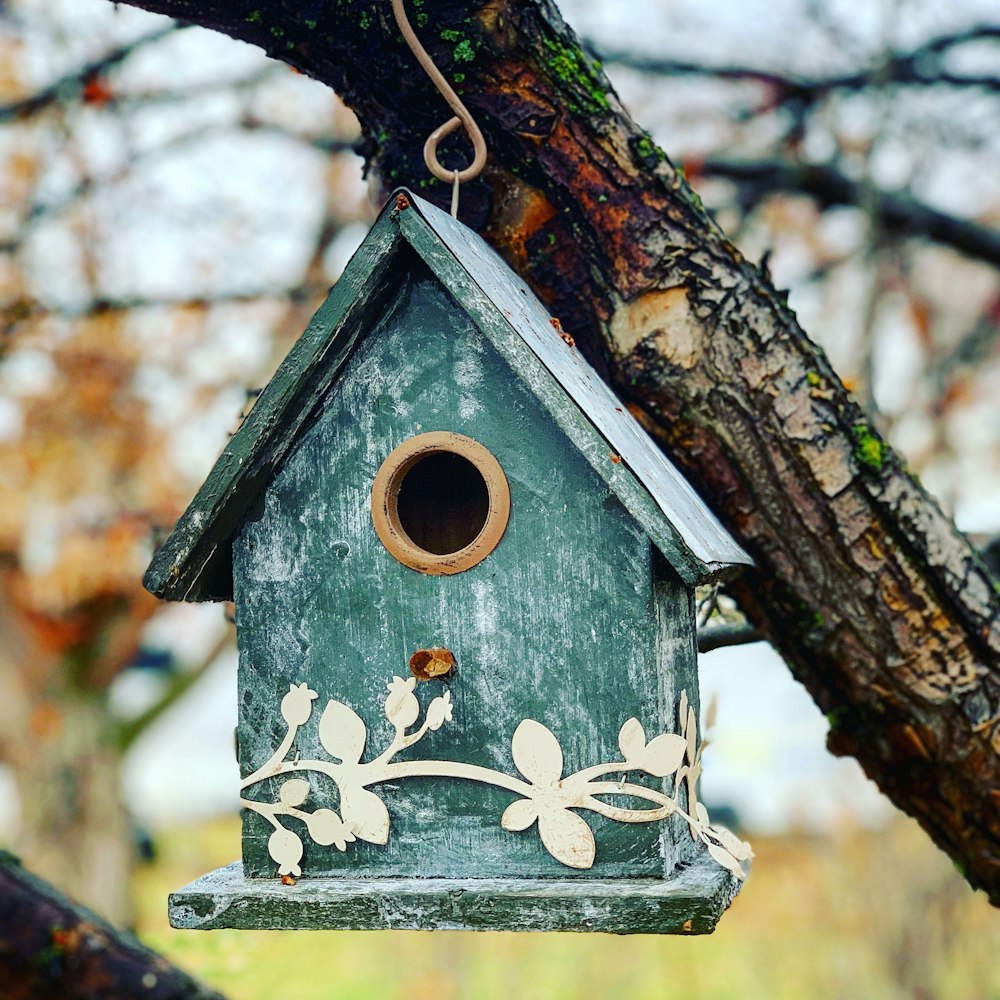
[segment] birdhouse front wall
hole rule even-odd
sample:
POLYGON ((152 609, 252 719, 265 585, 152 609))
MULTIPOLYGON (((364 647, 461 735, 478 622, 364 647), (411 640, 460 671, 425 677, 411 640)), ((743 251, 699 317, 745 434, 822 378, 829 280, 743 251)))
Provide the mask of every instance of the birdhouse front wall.
MULTIPOLYGON (((420 722, 430 709, 451 715, 398 755, 398 760, 458 762, 517 776, 511 738, 525 718, 547 727, 559 742, 563 774, 621 759, 618 734, 627 719, 639 719, 648 735, 678 730, 677 703, 682 690, 697 705, 692 595, 654 550, 648 537, 550 415, 546 394, 562 392, 540 367, 530 386, 423 267, 414 261, 371 331, 365 335, 233 543, 233 577, 239 651, 239 762, 244 779, 263 767, 288 738, 289 687, 317 694, 297 731, 290 758, 329 760, 338 748, 334 713, 321 740, 325 706, 332 700, 350 709, 353 747, 363 738, 362 762, 376 759, 395 737, 386 702, 395 676, 397 693, 410 682, 409 660, 418 649, 447 648, 457 661, 448 677, 414 683, 420 722), (452 430, 477 442, 497 459, 509 485, 510 513, 504 536, 484 560, 453 575, 428 575, 404 565, 388 551, 373 527, 370 497, 377 472, 393 449, 419 434, 452 430)), ((423 775, 377 784, 366 790, 383 801, 391 820, 387 842, 317 843, 293 809, 279 819, 301 842, 303 875, 488 877, 588 875, 562 865, 543 846, 536 831, 505 831, 499 820, 517 795, 476 779, 423 775)), ((693 851, 692 838, 677 816, 654 823, 622 823, 588 813, 597 848, 590 876, 662 876, 693 851)), ((244 811, 243 860, 247 876, 275 876, 279 867, 269 851, 277 821, 249 808, 244 811)), ((299 813, 342 809, 337 785, 327 774, 303 768, 295 797, 299 813)), ((278 803, 287 773, 244 790, 248 800, 278 803)), ((448 479, 423 484, 447 502, 448 479)), ((670 779, 649 779, 649 786, 671 793, 670 779)))

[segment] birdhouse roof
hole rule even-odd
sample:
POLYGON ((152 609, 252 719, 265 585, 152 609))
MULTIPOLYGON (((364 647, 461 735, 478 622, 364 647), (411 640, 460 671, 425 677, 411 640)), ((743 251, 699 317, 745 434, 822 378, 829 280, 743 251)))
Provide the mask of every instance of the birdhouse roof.
POLYGON ((144 581, 148 590, 165 599, 199 601, 232 599, 232 542, 246 517, 277 472, 358 343, 372 329, 401 269, 415 266, 414 252, 529 386, 685 582, 692 585, 715 579, 751 560, 578 351, 561 337, 558 326, 529 288, 478 235, 427 202, 402 189, 392 197, 327 298, 222 453, 205 483, 152 561, 144 581))

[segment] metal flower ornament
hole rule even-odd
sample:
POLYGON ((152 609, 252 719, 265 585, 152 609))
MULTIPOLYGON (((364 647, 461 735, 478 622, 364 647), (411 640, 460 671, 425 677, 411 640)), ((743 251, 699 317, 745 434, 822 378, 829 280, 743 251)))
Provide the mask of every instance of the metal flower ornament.
POLYGON ((302 839, 281 822, 286 816, 302 822, 314 843, 343 851, 356 840, 385 845, 389 838, 391 822, 387 806, 369 786, 419 776, 470 780, 497 786, 518 795, 499 818, 503 830, 519 833, 537 824, 541 842, 552 857, 570 868, 590 869, 597 851, 593 830, 578 811, 590 811, 620 823, 650 823, 678 814, 687 822, 693 839, 703 841, 712 858, 740 879, 746 875, 742 864, 752 857, 751 847, 724 828, 711 825, 706 808, 696 799, 696 786, 701 767, 696 718, 685 691, 680 700, 680 733, 661 733, 649 741, 640 722, 632 717, 621 726, 618 741, 623 760, 594 765, 563 778, 564 757, 557 736, 539 722, 525 718, 512 734, 512 759, 521 777, 459 761, 425 760, 394 761, 395 756, 452 720, 453 707, 449 691, 431 701, 421 725, 407 733, 419 721, 420 707, 414 692, 417 679, 392 677, 382 711, 396 732, 388 746, 371 761, 362 762, 368 736, 367 725, 353 709, 339 701, 329 700, 319 722, 319 741, 332 760, 287 759, 299 728, 309 722, 317 694, 305 684, 291 685, 280 706, 288 731, 269 760, 241 782, 243 791, 269 778, 311 771, 327 775, 338 787, 340 813, 324 806, 309 812, 301 808, 312 790, 307 780, 290 776, 279 788, 278 801, 270 803, 241 798, 241 805, 265 818, 273 827, 268 850, 281 875, 301 876, 302 839), (672 795, 627 780, 628 773, 675 778, 672 795), (643 808, 623 808, 604 801, 602 797, 630 797, 649 804, 643 808), (686 787, 688 812, 679 805, 681 787, 686 787))

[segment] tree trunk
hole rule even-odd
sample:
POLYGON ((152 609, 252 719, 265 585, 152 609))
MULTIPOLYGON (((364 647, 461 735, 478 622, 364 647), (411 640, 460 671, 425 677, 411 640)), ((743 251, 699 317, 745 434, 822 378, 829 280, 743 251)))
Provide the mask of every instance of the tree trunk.
POLYGON ((60 888, 118 925, 127 926, 132 920, 131 877, 134 860, 134 837, 120 797, 120 754, 117 741, 118 728, 108 709, 105 683, 94 683, 96 666, 74 660, 72 669, 64 665, 68 655, 82 656, 79 646, 70 653, 39 638, 52 635, 53 623, 40 630, 40 615, 27 621, 9 585, 0 591, 4 598, 0 614, 0 757, 11 766, 17 785, 21 811, 20 852, 26 863, 60 888))
POLYGON ((13 856, 0 852, 0 997, 4 1000, 149 1000, 223 1000, 222 996, 200 984, 128 935, 118 931, 92 913, 61 896, 54 888, 23 869, 13 856))
MULTIPOLYGON (((914 816, 978 887, 1000 904, 1000 629, 995 586, 968 544, 870 426, 817 347, 806 338, 780 292, 725 239, 677 170, 623 110, 598 66, 585 55, 549 0, 429 1, 409 8, 419 35, 480 122, 490 145, 490 165, 483 179, 462 190, 462 219, 483 233, 531 284, 598 369, 606 374, 758 563, 733 589, 752 621, 772 641, 831 721, 830 749, 854 756, 894 803, 914 816)), ((443 204, 449 193, 427 178, 420 151, 429 132, 451 115, 402 44, 387 2, 260 4, 255 0, 131 0, 134 5, 196 22, 251 42, 333 87, 358 114, 365 136, 363 151, 385 189, 403 183, 443 204)), ((469 161, 457 139, 457 166, 469 161)))
POLYGON ((33 740, 10 755, 20 799, 23 836, 18 839, 22 855, 34 870, 117 925, 129 926, 132 921, 131 877, 134 865, 134 835, 120 795, 120 758, 113 740, 117 729, 107 710, 106 699, 73 689, 61 692, 59 701, 33 706, 29 715, 36 727, 33 740))

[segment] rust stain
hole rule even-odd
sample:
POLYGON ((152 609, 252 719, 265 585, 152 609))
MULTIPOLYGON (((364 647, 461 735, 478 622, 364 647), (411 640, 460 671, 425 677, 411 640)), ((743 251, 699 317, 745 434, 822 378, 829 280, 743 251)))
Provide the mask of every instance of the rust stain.
POLYGON ((283 885, 288 886, 294 886, 296 883, 296 878, 290 874, 286 874, 281 877, 281 881, 283 885))
POLYGON ((505 173, 495 187, 503 192, 495 205, 490 224, 483 235, 515 269, 523 273, 528 270, 529 251, 528 244, 558 213, 543 193, 511 174, 505 173))
POLYGON ((560 320, 554 317, 550 319, 550 323, 564 342, 570 347, 575 347, 575 341, 573 337, 563 330, 560 320))
POLYGON ((454 669, 457 660, 451 650, 441 647, 434 647, 416 651, 409 660, 409 668, 412 674, 420 680, 428 680, 439 679, 449 675, 454 669))
POLYGON ((405 194, 400 193, 396 195, 395 207, 397 211, 402 211, 408 208, 411 204, 405 194))
POLYGON ((622 461, 622 457, 618 454, 611 452, 610 456, 612 463, 616 464, 620 464, 622 461))

